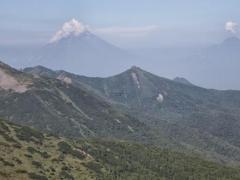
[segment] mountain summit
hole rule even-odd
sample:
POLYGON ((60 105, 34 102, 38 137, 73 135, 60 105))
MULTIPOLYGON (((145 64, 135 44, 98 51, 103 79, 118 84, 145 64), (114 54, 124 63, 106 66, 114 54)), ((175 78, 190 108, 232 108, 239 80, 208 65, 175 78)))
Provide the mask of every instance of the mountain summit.
MULTIPOLYGON (((42 65, 52 69, 61 69, 77 73, 89 74, 89 69, 92 72, 99 72, 98 68, 99 69, 105 69, 106 74, 114 74, 114 69, 108 69, 105 67, 114 67, 121 70, 125 69, 131 65, 129 60, 133 58, 131 54, 126 51, 104 40, 93 33, 89 30, 88 26, 84 25, 73 18, 71 21, 64 23, 63 27, 58 31, 57 31, 48 44, 43 47, 36 53, 31 57, 29 62, 31 62, 30 66, 42 65)), ((95 76, 98 74, 93 74, 91 75, 95 76)))

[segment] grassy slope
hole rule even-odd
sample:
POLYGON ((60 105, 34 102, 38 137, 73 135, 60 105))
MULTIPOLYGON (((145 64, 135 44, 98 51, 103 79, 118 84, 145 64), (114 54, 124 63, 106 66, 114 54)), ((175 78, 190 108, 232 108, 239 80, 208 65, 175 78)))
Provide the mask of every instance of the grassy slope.
POLYGON ((26 127, 17 126, 1 120, 0 125, 0 179, 61 179, 102 179, 106 180, 111 179, 176 179, 230 179, 240 179, 240 172, 239 170, 203 160, 197 157, 191 157, 183 154, 137 144, 126 142, 99 140, 81 140, 75 141, 44 134, 38 132, 33 129, 26 127))

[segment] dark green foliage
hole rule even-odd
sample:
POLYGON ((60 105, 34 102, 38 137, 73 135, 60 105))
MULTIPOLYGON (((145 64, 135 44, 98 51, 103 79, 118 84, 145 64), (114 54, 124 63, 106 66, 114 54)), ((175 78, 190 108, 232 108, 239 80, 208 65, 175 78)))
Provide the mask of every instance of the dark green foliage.
POLYGON ((10 147, 10 145, 9 144, 4 142, 0 142, 0 146, 4 147, 2 146, 6 147, 10 147))
POLYGON ((73 156, 78 158, 79 159, 84 159, 85 157, 85 155, 81 152, 77 150, 72 149, 72 147, 67 143, 63 141, 62 141, 58 143, 59 150, 63 153, 65 154, 69 154, 73 156))
POLYGON ((89 169, 97 173, 97 174, 101 174, 102 173, 101 170, 102 167, 101 164, 94 162, 90 162, 82 164, 87 167, 89 169))
MULTIPOLYGON (((162 149, 152 146, 146 146, 138 144, 134 144, 125 142, 121 142, 101 141, 92 141, 90 147, 88 142, 85 147, 83 145, 84 150, 94 157, 97 161, 109 170, 109 174, 105 174, 103 179, 121 179, 128 180, 136 179, 136 180, 140 179, 144 180, 145 179, 170 179, 184 180, 188 179, 207 180, 216 180, 214 179, 223 180, 240 180, 240 171, 233 169, 229 167, 222 166, 216 163, 205 161, 195 156, 188 156, 184 154, 162 149)), ((99 174, 99 167, 95 164, 89 164, 86 166, 93 170, 99 174)))
POLYGON ((79 159, 84 159, 85 157, 85 155, 81 152, 77 150, 73 150, 71 151, 71 155, 72 155, 78 158, 79 159))
POLYGON ((70 174, 65 171, 61 171, 59 175, 60 179, 74 180, 74 177, 70 174))
MULTIPOLYGON (((62 153, 61 153, 56 160, 57 161, 64 161, 65 155, 62 153)), ((55 161, 55 159, 52 160, 55 161)))
POLYGON ((36 151, 38 154, 39 151, 32 147, 28 147, 27 150, 32 154, 34 154, 36 151))
POLYGON ((44 158, 49 158, 50 156, 50 154, 49 156, 47 152, 42 152, 38 150, 36 150, 36 149, 32 147, 28 147, 27 149, 29 153, 30 152, 32 154, 36 153, 39 154, 44 158))
POLYGON ((16 173, 23 174, 27 174, 28 172, 26 170, 18 169, 17 168, 16 173))
POLYGON ((44 158, 50 158, 51 156, 46 152, 41 152, 41 156, 44 158))
POLYGON ((59 150, 64 153, 69 154, 71 153, 72 149, 72 147, 67 143, 63 141, 62 141, 58 143, 59 150))
POLYGON ((7 178, 8 176, 9 175, 5 172, 0 171, 0 176, 7 178))
MULTIPOLYGON (((35 153, 40 154, 49 148, 47 145, 59 140, 49 136, 44 135, 43 140, 44 144, 36 144, 32 141, 28 142, 20 140, 18 141, 28 148, 15 149, 11 146, 4 146, 4 149, 0 148, 0 179, 21 177, 28 172, 29 179, 45 180, 46 179, 75 179, 81 179, 82 175, 87 179, 90 178, 98 180, 161 180, 240 180, 240 169, 236 167, 231 167, 205 160, 196 155, 192 156, 182 153, 172 151, 168 149, 161 149, 153 145, 141 144, 137 144, 132 142, 107 140, 100 139, 90 140, 85 139, 79 140, 73 140, 65 139, 58 143, 58 146, 49 146, 52 148, 48 153, 52 155, 59 155, 59 159, 46 159, 40 156, 36 157, 35 153), (79 156, 73 153, 76 151, 82 153, 89 158, 77 159, 79 158, 71 159, 79 156), (24 154, 27 158, 20 156, 16 158, 14 151, 18 154, 24 154), (25 167, 29 167, 29 169, 21 169, 25 167)), ((19 128, 19 126, 13 126, 8 124, 9 129, 19 128)), ((14 133, 10 134, 14 137, 14 133)))
POLYGON ((19 143, 12 137, 7 134, 7 132, 0 129, 0 134, 6 141, 11 142, 17 144, 19 143))
POLYGON ((70 171, 71 170, 68 166, 64 166, 60 169, 62 169, 62 171, 70 171))
POLYGON ((15 144, 19 144, 14 138, 9 135, 10 131, 8 127, 4 122, 4 121, 0 119, 0 136, 2 136, 6 141, 11 142, 15 144))
POLYGON ((10 131, 7 125, 1 120, 0 121, 0 128, 7 132, 11 132, 10 131))
POLYGON ((40 162, 36 161, 32 161, 32 165, 36 167, 37 168, 42 168, 42 164, 40 162))
POLYGON ((21 143, 20 145, 17 141, 17 144, 13 144, 13 147, 16 148, 21 149, 22 148, 21 143))
POLYGON ((28 142, 33 141, 31 142, 39 143, 41 144, 43 140, 43 136, 44 138, 43 134, 38 131, 35 130, 29 127, 23 126, 23 127, 15 129, 16 131, 16 136, 21 140, 27 141, 28 142))
POLYGON ((40 175, 33 173, 28 173, 29 178, 33 180, 48 180, 48 178, 46 176, 40 175))
POLYGON ((56 170, 52 167, 50 167, 50 169, 52 172, 56 172, 56 170))
POLYGON ((16 166, 14 164, 5 160, 1 157, 0 158, 0 162, 2 162, 4 166, 12 166, 10 167, 16 166))
POLYGON ((17 161, 17 164, 22 164, 22 161, 16 157, 14 157, 13 159, 16 163, 17 161))
POLYGON ((33 159, 33 156, 29 154, 24 154, 24 156, 31 159, 32 157, 33 159))

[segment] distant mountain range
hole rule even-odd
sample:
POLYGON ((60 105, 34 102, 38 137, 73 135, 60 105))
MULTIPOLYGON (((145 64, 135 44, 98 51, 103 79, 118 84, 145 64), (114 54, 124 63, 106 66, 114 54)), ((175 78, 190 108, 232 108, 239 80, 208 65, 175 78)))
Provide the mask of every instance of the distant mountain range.
POLYGON ((187 58, 187 59, 183 64, 185 67, 185 71, 186 71, 193 76, 199 79, 199 84, 204 84, 208 81, 209 87, 217 87, 220 89, 240 89, 238 81, 239 73, 238 68, 240 65, 240 40, 236 37, 232 37, 225 39, 222 43, 205 48, 191 56, 187 58))
POLYGON ((211 45, 200 47, 190 47, 186 48, 182 47, 176 48, 155 48, 151 49, 145 48, 146 49, 135 50, 135 55, 140 57, 145 60, 139 60, 138 63, 140 66, 162 76, 166 76, 172 78, 178 76, 184 77, 188 79, 195 84, 205 87, 217 89, 236 89, 240 90, 239 80, 238 78, 240 74, 239 73, 238 67, 240 67, 240 50, 240 42, 239 38, 235 37, 231 37, 222 41, 222 42, 211 45))
MULTIPOLYGON (((238 67, 240 66, 239 60, 240 56, 240 40, 236 37, 230 37, 215 45, 210 45, 202 47, 172 47, 133 49, 126 49, 118 47, 104 40, 85 27, 81 29, 70 29, 71 31, 65 33, 57 31, 54 37, 59 36, 55 41, 51 41, 41 47, 37 46, 6 47, 0 46, 0 57, 6 62, 14 67, 21 68, 40 65, 56 70, 61 69, 69 72, 96 77, 97 76, 106 77, 123 71, 131 66, 136 65, 162 76, 170 78, 178 76, 184 77, 188 79, 193 83, 205 87, 219 89, 240 89, 238 81, 239 73, 238 67)), ((75 19, 68 23, 76 24, 75 19)))

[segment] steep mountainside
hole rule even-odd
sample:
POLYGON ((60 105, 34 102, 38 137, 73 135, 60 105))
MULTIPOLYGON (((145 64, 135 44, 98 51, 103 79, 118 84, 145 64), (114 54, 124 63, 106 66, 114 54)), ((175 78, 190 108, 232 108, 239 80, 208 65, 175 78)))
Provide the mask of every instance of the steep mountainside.
POLYGON ((102 98, 88 91, 84 86, 80 87, 73 86, 70 79, 63 78, 53 79, 34 76, 17 71, 6 65, 1 62, 0 67, 0 116, 17 123, 32 126, 40 130, 48 131, 53 133, 71 137, 107 137, 125 139, 135 140, 137 139, 143 141, 148 138, 152 137, 149 133, 148 127, 126 113, 119 111, 102 98))
POLYGON ((220 91, 201 88, 193 85, 190 86, 154 75, 136 67, 134 67, 118 75, 107 78, 94 78, 79 76, 62 71, 46 71, 41 67, 25 69, 25 71, 29 73, 45 76, 49 76, 53 78, 57 78, 62 76, 71 80, 74 85, 79 87, 85 85, 88 90, 102 96, 114 105, 128 112, 158 132, 163 136, 168 137, 178 142, 182 145, 195 151, 200 151, 210 157, 226 161, 240 161, 240 143, 239 139, 240 135, 240 91, 220 91))
POLYGON ((146 146, 137 144, 133 144, 125 142, 100 140, 71 140, 64 138, 43 134, 35 130, 28 127, 23 127, 10 123, 6 121, 0 120, 0 179, 4 180, 23 179, 43 180, 52 179, 83 179, 88 180, 92 179, 107 180, 117 179, 122 180, 141 180, 150 179, 154 180, 175 179, 195 179, 204 180, 208 179, 229 180, 236 180, 240 179, 240 172, 238 168, 233 168, 202 160, 200 158, 157 148, 153 146, 146 146))

